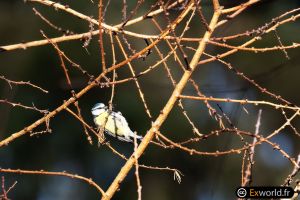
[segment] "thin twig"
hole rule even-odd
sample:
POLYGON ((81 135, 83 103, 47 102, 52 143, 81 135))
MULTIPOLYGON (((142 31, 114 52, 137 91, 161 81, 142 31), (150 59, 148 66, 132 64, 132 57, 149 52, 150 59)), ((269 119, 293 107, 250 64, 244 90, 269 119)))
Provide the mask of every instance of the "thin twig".
POLYGON ((42 170, 31 170, 13 169, 8 169, 0 168, 0 172, 5 173, 24 174, 42 175, 55 176, 61 176, 68 177, 68 178, 81 180, 87 183, 92 186, 103 196, 105 196, 105 194, 102 188, 90 178, 88 178, 75 174, 68 173, 64 171, 62 172, 54 172, 42 170))
POLYGON ((48 93, 48 91, 42 88, 41 87, 34 84, 30 83, 30 81, 16 81, 10 80, 3 76, 0 76, 0 80, 1 79, 5 81, 9 84, 10 88, 12 88, 12 85, 28 85, 41 91, 45 93, 48 93))

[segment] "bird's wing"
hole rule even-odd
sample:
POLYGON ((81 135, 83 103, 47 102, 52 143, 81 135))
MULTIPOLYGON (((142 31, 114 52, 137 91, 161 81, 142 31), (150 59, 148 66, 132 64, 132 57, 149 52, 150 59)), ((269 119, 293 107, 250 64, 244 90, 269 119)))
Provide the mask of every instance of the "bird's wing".
POLYGON ((116 137, 120 140, 128 142, 132 142, 134 137, 137 137, 138 140, 142 139, 142 137, 134 134, 130 129, 128 124, 125 118, 124 118, 120 112, 111 112, 109 113, 104 113, 94 118, 95 123, 99 126, 103 126, 106 133, 114 137, 116 137))
POLYGON ((105 125, 105 129, 113 133, 115 133, 115 136, 126 137, 128 136, 129 132, 131 132, 130 128, 129 128, 128 124, 123 116, 118 114, 119 113, 111 113, 108 117, 105 125))
POLYGON ((126 120, 122 115, 121 112, 116 112, 118 113, 112 113, 115 118, 116 118, 118 124, 119 123, 120 123, 118 127, 120 126, 125 127, 123 128, 127 131, 125 133, 121 133, 126 137, 126 142, 127 140, 132 142, 135 136, 138 140, 142 140, 143 138, 142 136, 135 134, 137 133, 132 132, 126 120))
POLYGON ((126 120, 123 116, 121 112, 112 112, 111 115, 112 116, 119 122, 117 123, 122 123, 124 125, 128 126, 128 124, 126 120))

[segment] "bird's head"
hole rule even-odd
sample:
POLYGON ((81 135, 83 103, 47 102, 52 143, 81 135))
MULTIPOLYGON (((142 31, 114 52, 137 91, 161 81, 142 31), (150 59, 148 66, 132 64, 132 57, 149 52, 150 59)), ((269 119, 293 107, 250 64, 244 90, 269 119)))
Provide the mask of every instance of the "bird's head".
POLYGON ((101 114, 107 110, 107 106, 104 106, 106 105, 102 103, 99 103, 95 104, 91 110, 93 116, 95 116, 95 117, 101 114))

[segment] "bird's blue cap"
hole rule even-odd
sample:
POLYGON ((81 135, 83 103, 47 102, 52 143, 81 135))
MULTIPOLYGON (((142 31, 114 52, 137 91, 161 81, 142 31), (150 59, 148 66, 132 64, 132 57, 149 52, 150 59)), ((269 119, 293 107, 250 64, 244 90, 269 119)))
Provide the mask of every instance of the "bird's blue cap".
POLYGON ((92 108, 92 110, 101 109, 105 108, 106 107, 105 104, 101 103, 99 103, 95 104, 92 108))

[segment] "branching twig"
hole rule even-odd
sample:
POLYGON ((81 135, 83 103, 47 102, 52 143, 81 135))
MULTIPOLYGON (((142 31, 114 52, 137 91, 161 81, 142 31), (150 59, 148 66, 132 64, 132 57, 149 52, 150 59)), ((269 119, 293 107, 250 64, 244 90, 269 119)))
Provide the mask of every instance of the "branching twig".
POLYGON ((54 172, 42 170, 31 170, 13 169, 8 169, 0 168, 0 172, 5 173, 24 174, 42 175, 55 176, 61 176, 68 177, 68 178, 81 180, 87 183, 92 186, 103 196, 105 195, 105 194, 101 187, 90 178, 88 178, 75 174, 68 173, 64 171, 65 172, 54 172))
MULTIPOLYGON (((190 69, 185 72, 181 79, 178 83, 169 99, 161 113, 158 117, 154 122, 151 128, 147 133, 144 138, 142 142, 139 146, 136 152, 136 157, 140 157, 152 139, 155 134, 163 123, 172 109, 179 96, 190 77, 193 71, 196 67, 202 54, 205 50, 206 42, 210 37, 214 29, 220 15, 220 11, 218 1, 214 0, 215 12, 210 23, 210 27, 211 31, 207 31, 204 36, 204 40, 199 43, 197 50, 192 59, 189 65, 190 69)), ((124 179, 134 164, 134 156, 133 155, 125 164, 122 168, 119 173, 106 192, 107 196, 102 199, 110 199, 119 187, 119 185, 124 179)), ((194 3, 189 3, 184 10, 181 15, 186 15, 192 7, 194 3)), ((172 25, 171 28, 175 28, 172 25)))
POLYGON ((48 93, 48 91, 42 88, 41 87, 34 84, 30 83, 30 81, 16 81, 10 80, 3 76, 0 76, 0 80, 1 79, 5 81, 9 84, 10 88, 12 88, 12 85, 28 85, 41 91, 45 93, 48 93))
MULTIPOLYGON (((296 160, 291 153, 286 152, 284 146, 271 142, 273 138, 289 127, 295 132, 294 137, 299 138, 296 122, 300 114, 300 108, 281 96, 271 92, 258 82, 245 75, 239 66, 234 66, 226 60, 235 53, 256 53, 282 51, 289 60, 287 50, 300 48, 300 44, 296 41, 286 43, 286 38, 281 39, 277 31, 284 25, 288 25, 300 19, 299 8, 286 11, 282 14, 274 17, 267 23, 245 31, 228 35, 222 30, 216 30, 241 14, 247 11, 261 0, 249 0, 243 3, 235 3, 233 7, 224 8, 217 0, 212 0, 213 10, 202 10, 202 2, 198 0, 181 0, 169 1, 157 0, 149 4, 143 0, 138 0, 135 5, 127 0, 123 0, 121 15, 121 20, 115 25, 108 25, 104 19, 111 5, 110 1, 99 0, 98 20, 69 6, 49 0, 27 0, 59 11, 77 18, 81 21, 88 24, 88 32, 77 34, 62 29, 34 8, 34 13, 52 28, 64 35, 57 37, 48 37, 42 32, 44 40, 36 40, 31 42, 0 46, 0 52, 22 49, 50 44, 55 49, 69 89, 69 97, 59 106, 50 112, 38 108, 8 101, 9 97, 0 99, 1 104, 40 112, 44 115, 28 126, 0 141, 0 148, 25 135, 31 136, 52 131, 50 121, 62 111, 66 111, 71 115, 83 126, 85 135, 91 145, 95 137, 98 141, 98 148, 103 147, 125 163, 105 193, 93 180, 81 176, 64 172, 51 172, 40 170, 0 169, 2 173, 62 176, 81 180, 96 188, 103 200, 107 200, 112 198, 131 169, 135 167, 138 200, 142 200, 142 185, 143 181, 140 169, 147 169, 170 172, 179 184, 183 175, 178 169, 167 167, 156 167, 142 164, 140 158, 151 143, 155 148, 172 150, 177 149, 190 155, 216 157, 237 154, 242 154, 241 186, 251 185, 253 178, 254 156, 257 145, 266 144, 287 159, 293 168, 286 177, 283 185, 288 186, 296 182, 295 190, 299 190, 299 183, 293 179, 299 174, 300 155, 296 160), (150 126, 140 145, 134 137, 134 151, 130 157, 115 149, 104 137, 104 129, 96 130, 85 121, 85 110, 81 111, 79 101, 95 87, 111 89, 108 109, 112 110, 117 84, 123 84, 134 80, 136 92, 141 99, 146 113, 149 117, 150 126), (196 70, 203 65, 217 60, 226 70, 254 87, 265 96, 273 98, 273 102, 265 99, 225 98, 208 96, 203 92, 202 81, 198 79, 196 70), (266 107, 281 111, 284 121, 272 130, 263 134, 258 129, 266 130, 263 126, 260 109, 258 116, 254 133, 243 129, 227 115, 228 111, 224 109, 217 103, 221 113, 214 108, 214 102, 222 102, 222 104, 237 103, 246 110, 246 106, 266 107), (74 40, 82 40, 83 48, 91 55, 87 47, 91 43, 93 35, 98 35, 102 71, 95 75, 89 74, 85 69, 75 62, 58 46, 58 42, 68 42, 74 40), (160 112, 149 109, 147 102, 151 102, 146 91, 141 89, 144 78, 148 78, 152 75, 164 84, 165 78, 171 90, 169 98, 163 105, 160 112), (176 110, 178 104, 182 114, 178 119, 185 117, 196 136, 192 137, 185 133, 161 134, 161 129, 168 119, 169 113, 176 110), (193 120, 195 115, 187 109, 185 101, 194 103, 201 109, 204 103, 204 109, 219 125, 217 129, 204 133, 206 127, 210 126, 199 127, 199 121, 193 120), (224 135, 240 139, 238 143, 224 150, 220 148, 203 150, 207 140, 218 140, 224 135), (73 71, 74 67, 86 81, 82 89, 77 94, 73 88, 73 71), (265 40, 269 33, 274 33, 278 44, 258 47, 258 40, 265 40), (129 67, 130 73, 121 79, 117 77, 125 66, 129 67), (188 32, 194 26, 203 28, 197 37, 193 36, 196 32, 188 32), (140 49, 139 43, 131 43, 135 41, 146 41, 147 47, 140 49), (110 47, 106 48, 106 39, 109 35, 110 41, 110 47), (143 66, 138 65, 138 58, 143 58, 143 66), (185 138, 176 142, 177 134, 185 138), (163 76, 153 74, 162 71, 164 67, 163 76), (112 58, 106 58, 108 54, 112 54, 112 58), (40 126, 46 124, 44 131, 40 126), (148 23, 155 28, 147 27, 148 23), (212 16, 208 24, 208 16, 212 16), (229 122, 230 128, 225 127, 229 122), (146 27, 141 29, 135 27, 146 27), (118 64, 117 59, 121 59, 118 64)), ((0 79, 5 81, 11 87, 21 85, 27 85, 48 94, 48 91, 29 82, 21 81, 12 81, 1 75, 0 79)), ((8 200, 8 192, 14 187, 16 183, 7 190, 5 186, 5 180, 2 176, 2 193, 0 199, 8 200)), ((251 115, 251 111, 246 111, 247 115, 251 115)), ((292 199, 298 198, 296 194, 292 199)))

